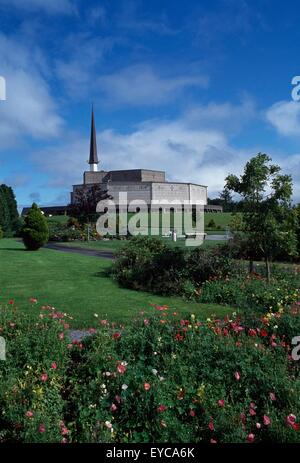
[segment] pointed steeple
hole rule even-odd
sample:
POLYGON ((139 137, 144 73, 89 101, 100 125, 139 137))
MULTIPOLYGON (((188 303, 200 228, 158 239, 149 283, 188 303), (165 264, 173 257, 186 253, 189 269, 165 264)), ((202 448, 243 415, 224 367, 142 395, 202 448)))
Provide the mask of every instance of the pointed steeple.
POLYGON ((99 162, 98 160, 97 149, 96 133, 95 124, 93 105, 92 108, 91 129, 90 144, 90 155, 89 159, 90 169, 92 171, 97 171, 97 165, 99 162))

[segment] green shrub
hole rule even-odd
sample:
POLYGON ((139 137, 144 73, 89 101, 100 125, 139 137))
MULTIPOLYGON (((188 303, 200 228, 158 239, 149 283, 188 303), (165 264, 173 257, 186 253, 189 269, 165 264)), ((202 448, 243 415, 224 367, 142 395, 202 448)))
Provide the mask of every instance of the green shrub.
POLYGON ((69 352, 66 346, 66 342, 62 335, 65 326, 60 322, 65 318, 54 310, 44 310, 40 318, 19 312, 13 304, 9 309, 0 308, 0 326, 1 336, 6 340, 6 361, 0 361, 0 442, 30 442, 34 443, 49 442, 59 442, 63 439, 62 432, 62 425, 64 421, 65 405, 63 394, 69 359, 69 352))
POLYGON ((216 229, 216 225, 217 226, 214 220, 215 219, 211 219, 209 222, 208 221, 207 228, 216 229))
POLYGON ((300 298, 299 281, 299 277, 287 279, 282 278, 278 279, 273 279, 271 283, 266 283, 268 282, 257 275, 252 277, 210 281, 205 282, 201 288, 201 293, 198 301, 208 303, 212 303, 224 304, 237 307, 240 309, 252 309, 262 311, 277 311, 281 308, 296 302, 300 298))
POLYGON ((46 244, 49 238, 49 231, 47 222, 37 205, 34 202, 24 219, 24 224, 21 230, 21 234, 25 247, 29 250, 37 250, 45 244, 46 244))
POLYGON ((101 319, 96 330, 88 330, 91 335, 82 342, 68 340, 70 318, 50 307, 43 307, 38 317, 19 311, 12 300, 9 307, 0 309, 0 334, 6 341, 6 361, 0 361, 0 442, 44 443, 49 442, 92 443, 96 442, 125 443, 149 442, 162 443, 245 443, 250 441, 279 443, 300 442, 299 426, 300 404, 300 371, 298 363, 291 359, 291 340, 300 333, 300 302, 282 313, 242 318, 232 314, 230 318, 198 320, 192 315, 187 319, 182 319, 166 306, 154 306, 150 315, 141 314, 129 326, 117 326, 101 319))
POLYGON ((2 239, 4 234, 3 235, 3 231, 0 224, 0 239, 2 239))
POLYGON ((129 288, 146 290, 157 294, 168 295, 176 294, 183 295, 190 298, 195 296, 200 285, 205 281, 212 278, 224 278, 228 276, 239 272, 240 267, 236 262, 233 266, 231 259, 222 257, 217 250, 206 251, 201 248, 196 248, 189 250, 177 247, 171 247, 164 243, 159 238, 141 237, 136 237, 123 247, 117 254, 113 270, 113 275, 121 285, 129 288))
POLYGON ((72 400, 77 405, 73 419, 77 424, 79 442, 105 442, 128 443, 139 442, 174 443, 183 442, 206 443, 212 442, 229 443, 247 442, 250 438, 257 442, 299 442, 298 417, 300 410, 300 389, 299 368, 287 360, 290 349, 275 335, 278 344, 271 346, 272 327, 259 322, 259 327, 264 326, 269 333, 263 338, 264 332, 252 324, 250 329, 239 320, 210 320, 205 324, 197 322, 194 318, 187 320, 174 319, 165 306, 159 308, 161 316, 145 319, 141 317, 132 325, 118 333, 110 327, 102 328, 94 338, 89 340, 80 358, 80 368, 76 370, 80 386, 74 392, 72 400), (287 417, 295 414, 297 422, 294 428, 287 424, 287 417))

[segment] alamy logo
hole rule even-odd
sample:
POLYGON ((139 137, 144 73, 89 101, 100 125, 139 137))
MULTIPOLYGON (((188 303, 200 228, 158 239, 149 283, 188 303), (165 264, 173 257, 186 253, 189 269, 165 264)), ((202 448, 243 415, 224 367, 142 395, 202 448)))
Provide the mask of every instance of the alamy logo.
POLYGON ((0 361, 5 361, 6 359, 6 343, 4 338, 2 337, 0 337, 0 361))
POLYGON ((300 359, 300 336, 297 336, 292 339, 292 345, 293 345, 297 346, 293 348, 292 353, 292 359, 295 361, 299 361, 300 359))
POLYGON ((0 101, 5 101, 6 99, 6 81, 4 77, 2 76, 0 76, 0 101))

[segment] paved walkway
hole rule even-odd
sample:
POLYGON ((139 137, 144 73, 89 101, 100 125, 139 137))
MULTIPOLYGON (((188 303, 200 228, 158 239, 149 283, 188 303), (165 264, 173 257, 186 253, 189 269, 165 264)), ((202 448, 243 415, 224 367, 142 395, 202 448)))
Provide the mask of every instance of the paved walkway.
POLYGON ((58 244, 54 243, 50 242, 52 243, 48 243, 45 247, 49 249, 52 249, 58 251, 70 253, 74 253, 83 255, 87 256, 100 257, 112 260, 114 259, 114 253, 110 251, 102 250, 84 249, 80 247, 66 246, 62 244, 58 244))
MULTIPOLYGON (((95 257, 101 257, 106 259, 113 260, 114 258, 114 253, 111 251, 105 250, 85 249, 81 247, 72 246, 68 246, 51 242, 44 247, 51 249, 62 252, 72 253, 95 257)), ((224 241, 229 239, 226 235, 207 235, 206 238, 207 241, 224 240, 224 241)))

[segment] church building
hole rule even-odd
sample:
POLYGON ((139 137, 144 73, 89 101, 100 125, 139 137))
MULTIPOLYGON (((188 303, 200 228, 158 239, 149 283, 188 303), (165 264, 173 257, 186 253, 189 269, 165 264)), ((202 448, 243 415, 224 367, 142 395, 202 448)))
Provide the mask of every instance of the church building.
POLYGON ((191 205, 198 204, 207 205, 207 186, 192 183, 172 182, 167 181, 165 172, 163 171, 144 169, 116 170, 110 171, 98 170, 99 162, 97 148, 96 131, 95 124, 94 111, 92 111, 89 164, 90 170, 83 173, 83 183, 74 185, 71 194, 71 204, 76 203, 76 197, 79 192, 87 189, 94 185, 99 185, 112 199, 118 208, 120 193, 126 193, 128 204, 132 201, 138 206, 138 202, 146 203, 149 209, 155 200, 161 202, 161 209, 164 210, 164 203, 169 206, 172 201, 172 209, 177 210, 185 203, 191 205))

